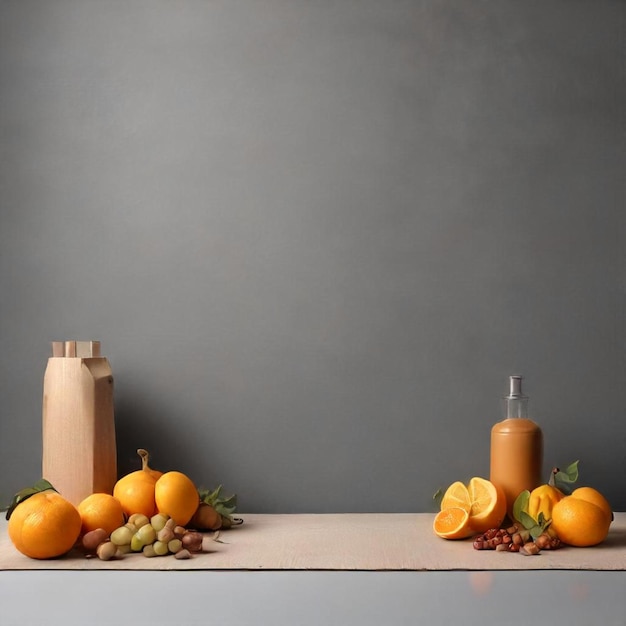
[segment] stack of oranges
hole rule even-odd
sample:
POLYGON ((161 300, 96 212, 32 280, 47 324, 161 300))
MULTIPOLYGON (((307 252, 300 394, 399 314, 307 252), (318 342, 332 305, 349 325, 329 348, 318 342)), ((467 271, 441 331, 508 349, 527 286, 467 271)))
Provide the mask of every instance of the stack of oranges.
POLYGON ((605 497, 596 489, 589 487, 581 487, 574 490, 569 496, 565 496, 552 507, 552 522, 550 527, 564 544, 579 547, 586 547, 596 545, 605 540, 608 534, 610 525, 614 517, 611 506, 605 497))
POLYGON ((113 494, 93 493, 75 506, 52 488, 30 495, 15 506, 9 517, 8 534, 15 547, 26 556, 39 559, 55 558, 68 552, 82 536, 91 531, 101 528, 109 534, 124 524, 127 518, 134 513, 142 513, 149 517, 157 513, 161 513, 173 518, 178 525, 187 526, 200 504, 199 492, 191 479, 181 472, 171 471, 164 473, 148 467, 148 453, 141 449, 142 468, 123 477, 116 483, 113 494))
POLYGON ((149 517, 159 512, 167 515, 175 520, 178 525, 185 526, 189 522, 199 506, 200 500, 198 491, 191 479, 181 472, 173 471, 165 473, 152 469, 149 465, 149 454, 144 450, 139 448, 138 453, 142 460, 142 468, 123 477, 116 484, 113 491, 113 495, 121 504, 125 514, 129 516, 135 513, 141 513, 149 517))

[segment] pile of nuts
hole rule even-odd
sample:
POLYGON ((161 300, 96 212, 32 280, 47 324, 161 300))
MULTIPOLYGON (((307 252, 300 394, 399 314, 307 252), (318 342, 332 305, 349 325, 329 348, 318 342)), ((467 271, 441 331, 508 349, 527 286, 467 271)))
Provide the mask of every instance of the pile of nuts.
POLYGON ((523 555, 527 556, 539 554, 541 550, 552 550, 560 548, 563 545, 557 537, 553 537, 544 532, 533 541, 529 531, 515 524, 507 528, 497 528, 489 529, 484 533, 475 537, 473 541, 473 547, 477 550, 491 550, 511 552, 518 552, 523 555))

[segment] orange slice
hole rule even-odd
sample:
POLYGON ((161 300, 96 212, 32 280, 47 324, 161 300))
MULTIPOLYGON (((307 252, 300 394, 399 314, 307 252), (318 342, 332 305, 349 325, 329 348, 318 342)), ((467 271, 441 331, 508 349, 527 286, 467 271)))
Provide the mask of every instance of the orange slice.
POLYGON ((435 517, 433 524, 433 530, 436 535, 445 539, 460 539, 467 538, 475 533, 469 524, 469 512, 463 508, 457 507, 450 507, 439 512, 435 517))
POLYGON ((475 477, 470 480, 468 487, 469 498, 471 503, 471 507, 469 513, 470 518, 469 522, 475 532, 483 532, 492 528, 498 528, 504 519, 506 512, 506 500, 503 492, 488 480, 479 477, 475 477))
POLYGON ((469 492, 466 486, 462 482, 458 481, 450 485, 446 491, 441 501, 440 509, 443 510, 456 507, 464 509, 469 513, 472 505, 469 492))

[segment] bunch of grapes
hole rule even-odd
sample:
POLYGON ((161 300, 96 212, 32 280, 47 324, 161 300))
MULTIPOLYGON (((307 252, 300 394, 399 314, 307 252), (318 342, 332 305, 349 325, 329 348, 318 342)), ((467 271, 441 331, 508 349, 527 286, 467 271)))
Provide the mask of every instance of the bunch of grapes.
POLYGON ((145 515, 137 513, 130 516, 127 523, 114 530, 109 537, 104 529, 98 529, 85 534, 82 541, 85 551, 89 554, 96 554, 102 561, 117 558, 129 553, 141 553, 147 557, 163 556, 172 554, 178 559, 190 558, 193 553, 202 552, 203 535, 197 531, 189 530, 176 524, 175 520, 166 515, 159 513, 149 518, 145 515))

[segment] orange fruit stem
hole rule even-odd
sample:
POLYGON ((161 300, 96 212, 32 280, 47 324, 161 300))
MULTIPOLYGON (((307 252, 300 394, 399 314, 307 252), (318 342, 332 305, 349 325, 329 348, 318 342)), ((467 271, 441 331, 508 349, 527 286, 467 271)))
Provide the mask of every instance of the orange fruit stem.
POLYGON ((145 471, 149 471, 151 469, 149 466, 149 454, 147 450, 141 448, 137 450, 137 454, 141 457, 142 464, 142 468, 141 469, 145 471))

